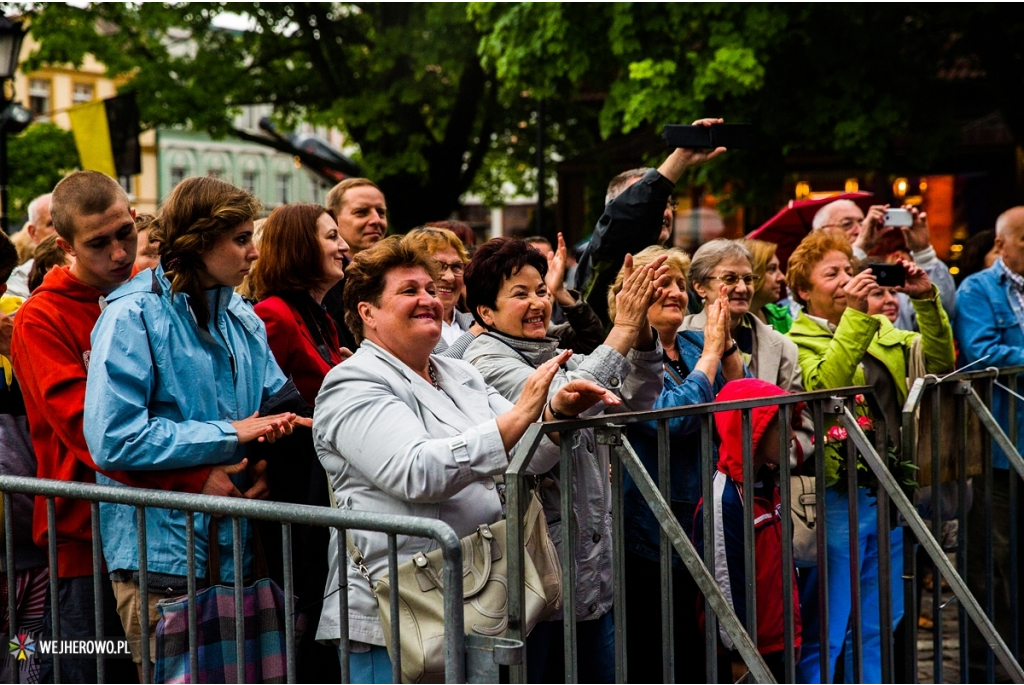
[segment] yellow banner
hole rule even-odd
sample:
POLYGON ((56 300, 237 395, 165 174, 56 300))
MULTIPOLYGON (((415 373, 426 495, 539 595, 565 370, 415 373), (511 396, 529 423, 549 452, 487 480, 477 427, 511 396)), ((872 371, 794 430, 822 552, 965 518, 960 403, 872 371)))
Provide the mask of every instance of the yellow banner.
POLYGON ((68 112, 71 121, 72 129, 83 170, 100 171, 116 179, 116 171, 105 104, 104 100, 98 100, 70 108, 68 112))

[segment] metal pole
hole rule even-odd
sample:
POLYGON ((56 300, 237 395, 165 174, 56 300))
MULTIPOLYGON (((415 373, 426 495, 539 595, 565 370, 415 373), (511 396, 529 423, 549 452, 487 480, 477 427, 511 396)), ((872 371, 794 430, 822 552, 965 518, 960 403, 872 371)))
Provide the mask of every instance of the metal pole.
MULTIPOLYGON (((7 153, 7 134, 6 130, 0 130, 0 229, 4 234, 8 234, 9 221, 8 212, 8 176, 7 153)), ((0 96, 0 112, 4 111, 10 103, 6 97, 0 96)), ((0 89, 4 85, 0 83, 0 89)))

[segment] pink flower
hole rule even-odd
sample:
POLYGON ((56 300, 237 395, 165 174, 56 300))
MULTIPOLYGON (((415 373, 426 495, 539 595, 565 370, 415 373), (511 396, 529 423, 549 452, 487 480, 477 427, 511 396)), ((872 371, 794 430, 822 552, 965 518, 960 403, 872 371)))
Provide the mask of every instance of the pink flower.
POLYGON ((867 416, 860 416, 856 418, 858 424, 864 431, 873 430, 873 422, 871 418, 867 416))
POLYGON ((856 394, 854 400, 855 398, 855 402, 859 405, 862 405, 866 403, 865 395, 861 394, 856 394))
POLYGON ((826 437, 828 441, 839 442, 846 440, 848 436, 846 429, 838 425, 836 426, 832 426, 828 431, 826 437))

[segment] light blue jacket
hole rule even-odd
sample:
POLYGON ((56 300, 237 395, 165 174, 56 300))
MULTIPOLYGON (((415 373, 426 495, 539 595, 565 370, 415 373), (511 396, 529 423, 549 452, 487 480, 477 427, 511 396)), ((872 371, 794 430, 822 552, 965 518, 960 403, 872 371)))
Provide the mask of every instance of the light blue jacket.
MULTIPOLYGON (((108 470, 163 470, 200 465, 235 464, 246 455, 230 422, 249 417, 287 381, 268 347, 265 328, 250 306, 226 286, 207 291, 211 330, 200 330, 188 304, 188 295, 173 294, 160 266, 156 271, 146 270, 107 297, 106 306, 93 331, 84 416, 85 436, 96 464, 108 470)), ((184 511, 146 508, 148 571, 181 576, 187 574, 184 511)), ((101 503, 100 521, 107 568, 138 570, 138 537, 134 507, 101 503)), ((206 577, 209 516, 195 514, 197 577, 206 577)), ((219 528, 221 569, 224 582, 234 580, 230 520, 224 519, 219 528)), ((244 473, 233 478, 241 490, 247 485, 244 473)), ((119 484, 97 474, 97 482, 113 485, 119 484)), ((249 538, 248 523, 243 520, 243 536, 249 538)), ((245 558, 252 556, 246 544, 245 558)))
MULTIPOLYGON (((1024 366, 1024 316, 1016 297, 1010 292, 1008 279, 1000 268, 1001 260, 997 264, 964 280, 957 294, 956 315, 953 324, 956 339, 960 344, 961 366, 986 358, 974 368, 1024 366)), ((1004 431, 1008 430, 1008 394, 997 386, 993 393, 993 414, 1004 431)), ((1004 452, 993 443, 993 468, 1008 469, 1009 464, 1004 452)), ((1020 433, 1024 428, 1024 402, 1017 401, 1017 419, 1018 435, 1015 440, 1019 451, 1022 445, 1020 433)))

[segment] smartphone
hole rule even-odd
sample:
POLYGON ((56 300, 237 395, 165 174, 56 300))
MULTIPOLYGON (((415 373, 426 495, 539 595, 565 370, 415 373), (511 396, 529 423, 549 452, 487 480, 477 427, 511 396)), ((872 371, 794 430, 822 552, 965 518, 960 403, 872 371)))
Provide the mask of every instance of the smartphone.
POLYGON ((878 285, 884 287, 897 287, 904 286, 906 275, 903 264, 871 263, 866 266, 875 276, 878 285))
POLYGON ((750 124, 714 124, 710 126, 692 125, 666 125, 663 130, 663 138, 669 147, 676 148, 701 149, 713 149, 719 147, 725 147, 729 149, 747 149, 753 146, 754 138, 754 127, 750 124))
POLYGON ((913 226, 913 217, 909 210, 898 208, 894 208, 886 211, 884 217, 884 226, 907 227, 913 226))

